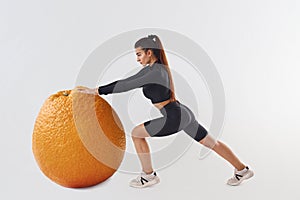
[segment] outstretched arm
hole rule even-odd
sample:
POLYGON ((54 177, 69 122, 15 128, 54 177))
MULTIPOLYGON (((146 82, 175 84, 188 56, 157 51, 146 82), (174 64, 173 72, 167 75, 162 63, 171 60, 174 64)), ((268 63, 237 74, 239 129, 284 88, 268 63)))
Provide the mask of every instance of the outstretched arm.
POLYGON ((144 68, 141 70, 136 74, 125 79, 122 79, 103 86, 98 87, 98 92, 100 95, 103 94, 118 93, 128 91, 132 89, 138 88, 150 83, 154 83, 159 81, 159 75, 157 70, 153 70, 149 68, 144 68))
POLYGON ((154 83, 156 79, 160 79, 156 70, 152 70, 149 68, 143 68, 137 73, 127 78, 116 81, 113 82, 106 85, 101 86, 97 88, 89 89, 81 89, 80 91, 85 93, 94 94, 98 94, 100 95, 105 94, 118 93, 128 91, 132 89, 138 88, 141 87, 146 84, 150 83, 154 83))
POLYGON ((82 93, 89 94, 98 95, 98 88, 92 88, 80 87, 81 86, 77 87, 76 88, 77 91, 82 93))

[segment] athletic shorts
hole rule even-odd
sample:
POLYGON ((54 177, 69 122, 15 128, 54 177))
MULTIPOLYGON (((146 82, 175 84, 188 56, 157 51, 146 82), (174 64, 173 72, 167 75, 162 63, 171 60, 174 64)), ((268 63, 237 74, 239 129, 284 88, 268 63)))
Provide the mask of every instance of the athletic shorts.
POLYGON ((182 104, 178 101, 174 101, 169 103, 159 110, 163 116, 163 117, 158 118, 144 122, 145 128, 151 137, 159 137, 171 135, 178 132, 182 130, 198 142, 204 138, 208 133, 206 129, 198 123, 192 111, 186 106, 182 104))

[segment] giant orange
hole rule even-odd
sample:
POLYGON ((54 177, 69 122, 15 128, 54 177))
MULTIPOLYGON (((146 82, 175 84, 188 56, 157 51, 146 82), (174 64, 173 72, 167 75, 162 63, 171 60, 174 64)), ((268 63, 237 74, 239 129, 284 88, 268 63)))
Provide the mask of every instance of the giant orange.
POLYGON ((114 174, 123 160, 126 143, 124 130, 118 116, 111 106, 104 99, 97 95, 80 93, 76 89, 57 92, 49 97, 44 103, 40 110, 35 122, 32 139, 32 150, 39 167, 44 174, 53 181, 63 186, 73 188, 87 187, 98 184, 106 180, 114 174))

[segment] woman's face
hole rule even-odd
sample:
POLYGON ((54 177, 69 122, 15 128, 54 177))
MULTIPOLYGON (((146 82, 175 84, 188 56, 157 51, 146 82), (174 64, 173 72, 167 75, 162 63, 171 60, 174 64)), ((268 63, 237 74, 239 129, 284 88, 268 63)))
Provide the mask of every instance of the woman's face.
POLYGON ((150 63, 151 59, 151 55, 150 51, 145 52, 142 48, 139 47, 135 49, 137 58, 137 63, 138 61, 141 65, 145 66, 150 63))

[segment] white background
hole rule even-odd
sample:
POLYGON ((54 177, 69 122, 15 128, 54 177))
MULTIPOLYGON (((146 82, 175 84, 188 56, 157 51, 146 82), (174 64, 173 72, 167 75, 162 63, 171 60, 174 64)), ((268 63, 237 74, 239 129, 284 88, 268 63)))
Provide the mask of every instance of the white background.
POLYGON ((0 194, 2 199, 149 199, 157 198, 180 199, 186 198, 195 199, 262 199, 299 199, 299 155, 298 151, 300 108, 299 78, 300 72, 299 48, 300 44, 300 5, 298 0, 263 0, 243 1, 239 0, 177 1, 48 1, 30 0, 26 1, 2 0, 0 4, 0 75, 1 91, 0 118, 2 130, 0 143, 1 153, 1 169, 0 194), (149 27, 169 29, 185 35, 203 47, 215 64, 223 81, 226 97, 226 119, 221 139, 231 147, 241 159, 254 169, 256 177, 238 187, 229 187, 224 183, 232 174, 232 167, 214 153, 203 160, 198 160, 199 148, 196 143, 174 164, 160 171, 161 183, 155 187, 139 190, 128 187, 128 181, 133 178, 132 174, 117 172, 106 182, 91 188, 81 189, 68 189, 55 184, 42 174, 35 161, 31 149, 31 139, 34 122, 40 108, 46 98, 59 90, 73 88, 81 66, 90 53, 103 42, 118 34, 135 29, 149 27))

